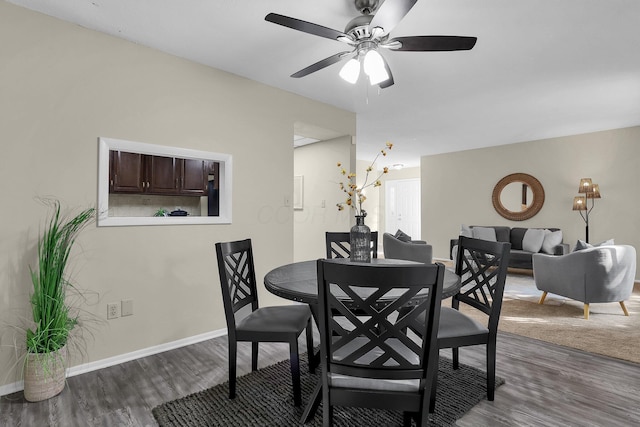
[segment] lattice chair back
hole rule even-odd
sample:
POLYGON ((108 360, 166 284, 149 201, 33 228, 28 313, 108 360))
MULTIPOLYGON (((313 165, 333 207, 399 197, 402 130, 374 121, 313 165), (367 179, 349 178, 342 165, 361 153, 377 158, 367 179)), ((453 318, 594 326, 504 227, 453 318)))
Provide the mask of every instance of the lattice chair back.
MULTIPOLYGON (((350 258, 350 232, 326 232, 325 236, 326 238, 326 259, 346 258, 350 258)), ((378 244, 378 232, 374 230, 371 234, 371 244, 372 258, 377 258, 378 244)))
POLYGON ((433 358, 437 356, 437 334, 444 267, 440 264, 359 264, 346 262, 342 260, 318 260, 319 310, 324 387, 348 388, 354 378, 375 379, 414 380, 417 392, 434 378, 433 358))
POLYGON ((216 243, 216 248, 218 260, 218 266, 220 273, 224 307, 227 324, 229 329, 229 333, 234 333, 235 325, 235 313, 247 305, 251 305, 251 311, 255 311, 258 307, 257 290, 251 239, 240 240, 242 241, 216 243))
POLYGON ((460 236, 456 264, 456 272, 461 278, 462 287, 459 293, 455 295, 452 304, 454 308, 458 308, 458 302, 463 302, 489 315, 489 326, 497 328, 503 297, 510 251, 510 243, 481 240, 460 236))

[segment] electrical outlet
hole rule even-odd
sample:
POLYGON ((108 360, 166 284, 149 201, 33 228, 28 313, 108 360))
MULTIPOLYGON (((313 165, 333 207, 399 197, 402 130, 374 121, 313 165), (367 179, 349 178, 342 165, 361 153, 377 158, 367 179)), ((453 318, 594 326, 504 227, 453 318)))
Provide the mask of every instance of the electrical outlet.
POLYGON ((116 303, 108 303, 107 306, 107 319, 114 319, 119 317, 120 315, 120 304, 116 303))
POLYGON ((123 317, 133 315, 133 300, 122 300, 121 303, 121 316, 123 317))

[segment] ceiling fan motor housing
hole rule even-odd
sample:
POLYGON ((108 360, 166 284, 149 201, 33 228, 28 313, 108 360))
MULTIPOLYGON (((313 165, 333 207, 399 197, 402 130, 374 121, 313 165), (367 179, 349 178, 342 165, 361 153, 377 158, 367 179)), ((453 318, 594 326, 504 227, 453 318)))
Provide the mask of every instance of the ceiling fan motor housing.
POLYGON ((360 15, 351 20, 346 26, 344 32, 352 36, 356 40, 360 40, 371 37, 371 33, 369 25, 374 15, 360 15))
POLYGON ((354 0, 356 10, 365 15, 371 14, 372 13, 377 9, 379 2, 378 0, 354 0))

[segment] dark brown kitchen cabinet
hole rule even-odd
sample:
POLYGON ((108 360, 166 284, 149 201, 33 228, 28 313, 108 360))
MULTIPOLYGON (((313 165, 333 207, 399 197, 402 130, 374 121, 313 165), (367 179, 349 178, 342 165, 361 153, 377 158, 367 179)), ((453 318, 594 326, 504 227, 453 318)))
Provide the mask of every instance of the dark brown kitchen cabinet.
POLYGON ((147 180, 145 192, 149 194, 171 195, 175 195, 179 194, 179 168, 177 159, 172 157, 152 156, 146 156, 147 171, 146 178, 147 180))
POLYGON ((183 159, 170 157, 147 155, 116 151, 110 151, 110 192, 118 193, 172 195, 204 196, 207 192, 207 172, 205 161, 194 159, 183 159))
POLYGON ((110 151, 110 192, 117 193, 140 193, 144 192, 145 177, 144 160, 144 155, 137 153, 133 153, 117 151, 110 151))
POLYGON ((180 159, 181 164, 180 171, 180 182, 179 190, 181 194, 188 195, 194 195, 203 196, 207 194, 208 171, 206 168, 206 163, 204 160, 196 159, 180 159))

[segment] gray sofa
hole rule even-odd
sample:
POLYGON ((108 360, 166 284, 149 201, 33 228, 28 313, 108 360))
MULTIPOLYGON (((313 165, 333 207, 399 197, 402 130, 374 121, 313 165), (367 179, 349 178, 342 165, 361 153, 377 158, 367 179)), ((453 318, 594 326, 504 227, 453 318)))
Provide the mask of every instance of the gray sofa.
MULTIPOLYGON (((471 230, 475 227, 489 228, 493 228, 495 231, 496 240, 500 242, 507 242, 511 243, 511 247, 509 261, 509 267, 513 268, 528 269, 533 269, 533 265, 532 256, 534 252, 523 250, 523 240, 526 232, 529 228, 501 226, 470 226, 471 230)), ((550 255, 563 255, 569 253, 570 249, 569 244, 562 242, 553 247, 550 255)), ((454 248, 458 242, 457 238, 450 241, 450 258, 454 248)), ((555 231, 561 230, 556 228, 546 228, 546 230, 555 231)), ((538 230, 543 230, 545 229, 535 228, 538 230)))
POLYGON ((389 233, 383 233, 383 250, 385 258, 394 259, 400 259, 420 262, 428 264, 432 264, 432 246, 421 240, 401 240, 395 236, 389 233))
POLYGON ((587 320, 589 316, 589 303, 619 302, 625 315, 629 315, 623 302, 630 297, 633 289, 636 271, 636 251, 634 247, 626 245, 609 245, 592 247, 576 251, 563 256, 552 256, 541 254, 533 254, 533 261, 534 279, 537 288, 544 292, 539 302, 543 303, 547 293, 551 293, 566 297, 584 303, 584 316, 587 320))

